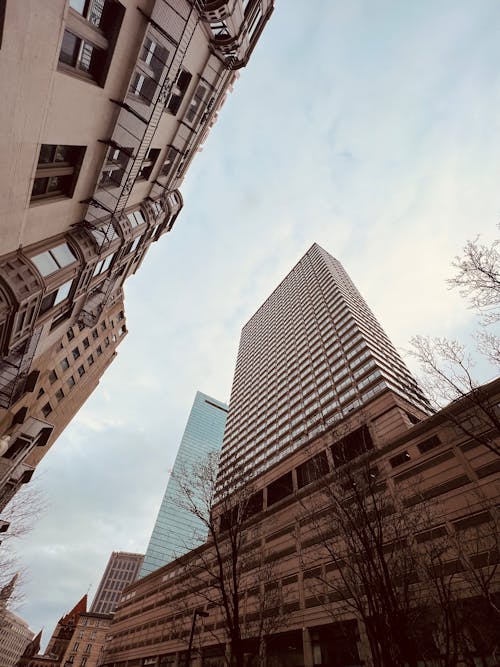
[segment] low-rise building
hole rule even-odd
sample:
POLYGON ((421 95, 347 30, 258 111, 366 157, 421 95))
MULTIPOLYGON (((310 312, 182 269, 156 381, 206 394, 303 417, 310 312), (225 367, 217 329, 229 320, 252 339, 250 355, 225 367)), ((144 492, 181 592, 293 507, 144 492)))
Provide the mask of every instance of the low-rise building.
POLYGON ((72 640, 68 646, 61 664, 64 667, 97 667, 102 659, 105 645, 106 638, 112 618, 112 614, 103 614, 90 612, 80 613, 80 615, 76 625, 72 640))
POLYGON ((75 606, 74 608, 59 620, 55 628, 43 654, 40 653, 42 631, 27 645, 17 664, 17 667, 61 667, 66 651, 74 638, 74 634, 81 614, 86 612, 87 596, 85 595, 75 606))
POLYGON ((9 610, 5 609, 2 613, 0 610, 0 664, 4 667, 15 667, 29 642, 33 639, 34 634, 26 621, 16 614, 9 610))

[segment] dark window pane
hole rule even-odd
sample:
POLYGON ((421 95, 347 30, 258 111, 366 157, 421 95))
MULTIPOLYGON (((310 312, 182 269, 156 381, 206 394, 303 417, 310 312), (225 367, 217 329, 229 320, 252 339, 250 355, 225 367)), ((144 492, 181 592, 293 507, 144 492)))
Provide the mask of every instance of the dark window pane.
POLYGON ((57 289, 56 291, 49 294, 45 296, 42 300, 40 308, 40 314, 42 314, 46 312, 51 309, 55 302, 55 301, 57 294, 57 289))
POLYGON ((48 183, 49 178, 36 178, 34 182, 32 193, 32 197, 43 195, 46 191, 48 183))
POLYGON ((54 159, 55 162, 64 162, 69 161, 69 155, 70 149, 73 147, 69 146, 59 145, 56 148, 54 159))
POLYGON ((48 145, 42 144, 40 151, 39 160, 38 159, 39 164, 43 164, 50 163, 54 161, 54 154, 57 146, 53 145, 48 145))
POLYGON ((63 183, 64 177, 57 176, 53 176, 48 178, 47 191, 52 193, 62 191, 63 187, 63 183))
POLYGON ((59 57, 59 61, 72 66, 75 66, 77 62, 78 53, 80 46, 81 40, 71 32, 65 30, 61 50, 59 57))

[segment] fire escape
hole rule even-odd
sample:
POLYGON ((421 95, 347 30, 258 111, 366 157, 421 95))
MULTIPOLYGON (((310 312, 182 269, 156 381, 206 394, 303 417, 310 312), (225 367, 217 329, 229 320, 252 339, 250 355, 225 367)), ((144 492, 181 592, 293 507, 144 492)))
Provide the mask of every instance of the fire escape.
POLYGON ((28 340, 21 343, 12 350, 7 355, 0 357, 0 408, 8 409, 14 403, 27 391, 32 391, 38 375, 37 371, 30 373, 30 368, 41 334, 41 327, 32 334, 28 340))

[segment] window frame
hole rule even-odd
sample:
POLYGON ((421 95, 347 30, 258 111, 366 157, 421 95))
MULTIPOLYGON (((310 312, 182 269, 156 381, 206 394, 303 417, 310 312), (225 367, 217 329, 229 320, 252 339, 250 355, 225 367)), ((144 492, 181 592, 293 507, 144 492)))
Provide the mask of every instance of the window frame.
POLYGON ((81 11, 70 5, 68 9, 65 27, 59 51, 57 69, 62 73, 71 75, 104 88, 126 8, 117 0, 104 0, 101 10, 94 11, 98 4, 91 0, 86 0, 81 11), (71 34, 76 42, 72 52, 69 50, 63 51, 66 34, 71 34), (93 52, 85 67, 80 67, 84 60, 84 51, 86 47, 91 48, 93 52))
POLYGON ((55 144, 40 144, 37 165, 30 195, 30 205, 54 199, 69 198, 73 196, 79 174, 86 150, 86 146, 82 146, 55 144), (61 187, 50 189, 51 179, 67 179, 60 182, 61 187), (48 148, 52 154, 52 160, 40 161, 48 148), (42 184, 46 182, 40 192, 35 192, 42 184), (65 159, 58 159, 62 154, 65 159))

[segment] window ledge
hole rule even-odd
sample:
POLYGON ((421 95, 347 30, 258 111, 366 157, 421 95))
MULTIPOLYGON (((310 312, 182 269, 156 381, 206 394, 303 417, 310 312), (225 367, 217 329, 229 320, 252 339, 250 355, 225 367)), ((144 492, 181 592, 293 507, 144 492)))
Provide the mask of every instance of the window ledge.
POLYGON ((73 198, 63 194, 58 194, 53 196, 42 197, 30 200, 29 205, 30 208, 46 204, 58 202, 59 201, 70 200, 73 198))
POLYGON ((99 88, 103 88, 91 75, 86 73, 83 71, 60 62, 59 62, 57 66, 57 71, 64 74, 69 75, 76 79, 93 85, 99 88))

